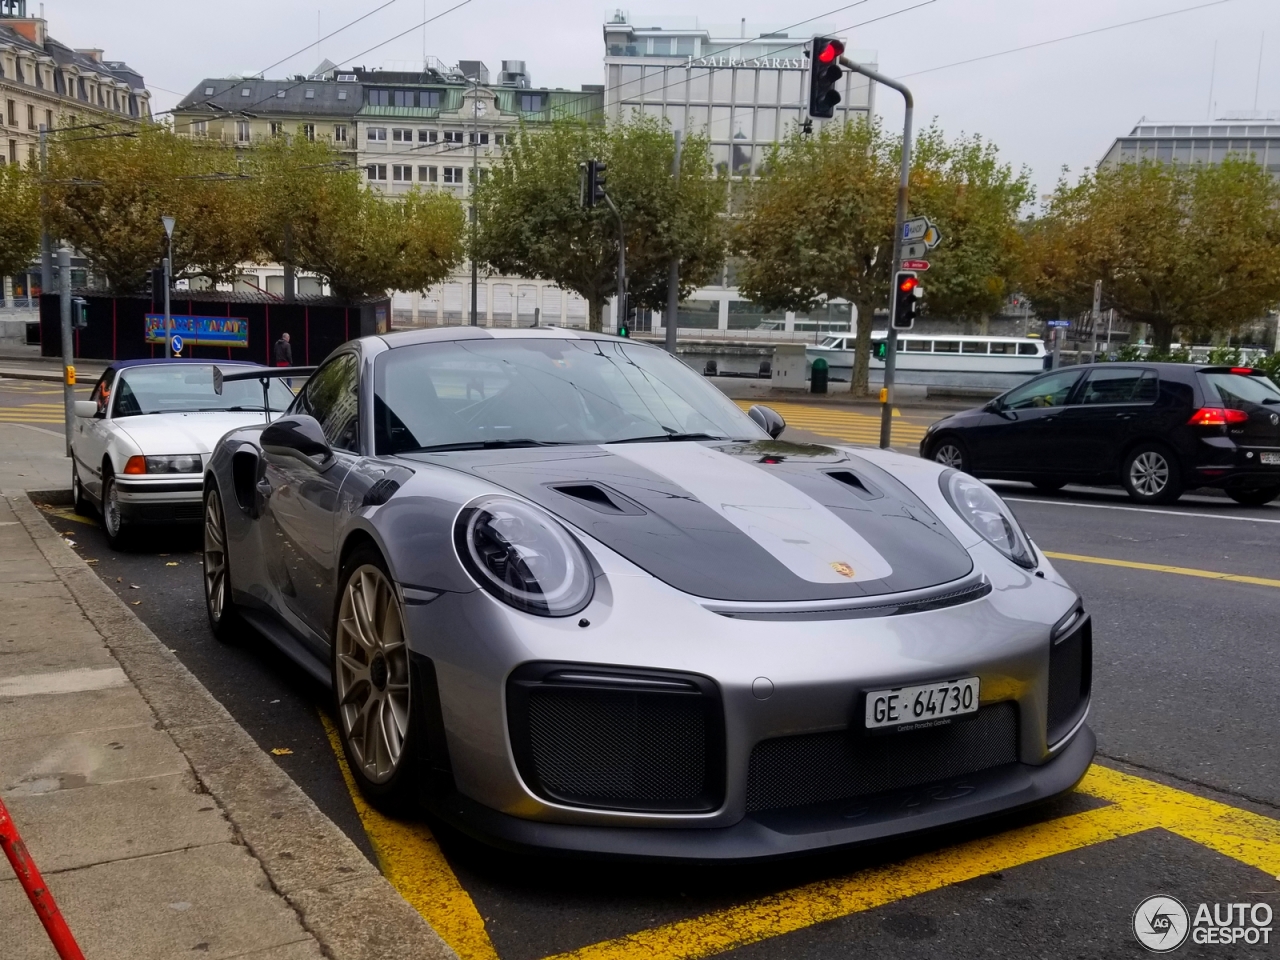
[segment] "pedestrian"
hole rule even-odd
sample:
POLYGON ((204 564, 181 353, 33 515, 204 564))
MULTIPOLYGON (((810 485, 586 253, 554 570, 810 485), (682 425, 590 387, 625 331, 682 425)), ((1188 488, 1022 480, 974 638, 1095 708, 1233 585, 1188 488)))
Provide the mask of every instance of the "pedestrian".
MULTIPOLYGON (((290 334, 286 331, 282 333, 280 339, 275 342, 273 350, 274 365, 279 368, 289 367, 293 366, 293 358, 290 334)), ((292 378, 285 378, 286 386, 292 389, 292 378)))

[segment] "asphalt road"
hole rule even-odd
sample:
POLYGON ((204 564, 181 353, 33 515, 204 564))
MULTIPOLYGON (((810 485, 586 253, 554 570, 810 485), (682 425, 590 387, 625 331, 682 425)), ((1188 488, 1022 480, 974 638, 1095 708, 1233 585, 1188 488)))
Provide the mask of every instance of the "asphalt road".
MULTIPOLYGON (((536 960, 576 950, 577 960, 629 957, 857 958, 1116 957, 1145 955, 1132 934, 1133 910, 1150 894, 1170 894, 1186 903, 1269 902, 1280 919, 1280 867, 1265 871, 1213 850, 1213 832, 1134 828, 1063 841, 1055 824, 1092 822, 1107 802, 1085 788, 1036 812, 889 847, 746 869, 681 869, 572 863, 494 855, 443 830, 437 834, 464 899, 484 921, 477 938, 458 947, 464 959, 536 960)), ((1119 492, 1073 488, 1050 498, 1011 483, 999 486, 1033 539, 1046 551, 1081 558, 1052 561, 1080 590, 1095 621, 1095 698, 1090 722, 1099 737, 1101 764, 1133 774, 1124 803, 1151 814, 1192 808, 1206 797, 1228 806, 1195 808, 1189 817, 1210 819, 1229 807, 1280 820, 1280 659, 1276 655, 1276 614, 1280 607, 1280 507, 1245 509, 1220 498, 1189 497, 1176 507, 1150 510, 1132 508, 1119 492), (1218 573, 1259 580, 1223 580, 1218 573)), ((357 814, 321 719, 328 695, 263 642, 228 648, 213 640, 204 620, 197 531, 167 531, 142 541, 129 553, 110 552, 97 525, 54 508, 49 517, 103 577, 266 750, 288 749, 277 761, 372 858, 378 827, 357 814)), ((1274 935, 1270 945, 1184 945, 1177 957, 1280 957, 1274 935)), ((808 422, 806 435, 840 436, 868 425, 808 422)), ((426 863, 411 845, 400 857, 426 863)), ((419 863, 382 864, 412 873, 419 863)), ((1280 850, 1258 855, 1280 864, 1280 850)))

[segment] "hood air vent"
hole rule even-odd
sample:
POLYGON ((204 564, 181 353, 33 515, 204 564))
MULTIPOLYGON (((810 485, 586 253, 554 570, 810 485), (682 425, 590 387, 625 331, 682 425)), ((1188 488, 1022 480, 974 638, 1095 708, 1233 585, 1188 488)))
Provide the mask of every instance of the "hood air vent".
POLYGON ((853 472, 846 470, 838 470, 834 471, 827 471, 827 475, 841 483, 851 488, 856 495, 865 500, 872 500, 880 498, 884 494, 875 487, 865 481, 853 472))
POLYGON ((561 494, 579 501, 599 512, 611 515, 624 515, 639 516, 646 512, 632 501, 617 492, 592 483, 552 485, 552 489, 561 494))

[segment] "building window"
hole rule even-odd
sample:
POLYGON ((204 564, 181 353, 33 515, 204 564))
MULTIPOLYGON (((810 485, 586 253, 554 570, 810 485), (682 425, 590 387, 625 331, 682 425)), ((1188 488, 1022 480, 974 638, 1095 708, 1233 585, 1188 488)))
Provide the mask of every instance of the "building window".
POLYGON ((302 136, 309 141, 315 142, 315 125, 310 123, 300 124, 299 130, 302 136))
POLYGON ((347 126, 344 124, 335 124, 333 129, 334 131, 334 142, 344 143, 347 142, 347 126))
MULTIPOLYGON (((251 93, 251 89, 246 87, 241 89, 240 94, 242 98, 246 98, 250 97, 251 93)), ((79 82, 83 85, 83 79, 79 82)))
POLYGON ((393 165, 392 170, 392 180, 399 182, 407 182, 412 180, 412 166, 408 165, 393 165))
POLYGON ((397 90, 393 92, 392 99, 393 105, 397 107, 411 107, 415 106, 414 99, 414 91, 397 90))
POLYGON ((28 129, 34 130, 37 128, 36 121, 35 107, 32 105, 27 105, 27 125, 28 129))
POLYGON ((371 181, 386 181, 387 177, 387 166, 384 164, 371 164, 367 166, 367 178, 371 181))
MULTIPOLYGON (((489 143, 489 134, 486 132, 482 132, 478 134, 479 140, 479 144, 486 145, 489 143)), ((474 145, 476 142, 477 134, 473 132, 469 134, 469 142, 474 145)))
POLYGON ((433 183, 437 182, 437 167, 433 166, 419 166, 418 171, 418 176, 420 181, 433 183))
POLYGON ((438 132, 433 130, 428 130, 420 129, 418 132, 418 140, 422 143, 436 143, 438 139, 438 132))
POLYGON ((378 127, 367 127, 367 140, 371 142, 385 142, 387 138, 387 129, 378 127))
POLYGON ((206 96, 210 96, 214 95, 215 91, 214 87, 205 87, 203 93, 206 96))
POLYGON ((248 142, 250 139, 250 124, 246 121, 238 121, 236 125, 236 134, 238 142, 248 142))
POLYGON ((540 112, 543 108, 543 96, 540 94, 520 94, 520 109, 524 112, 540 112))
POLYGON ((191 125, 191 132, 192 136, 201 137, 207 137, 208 128, 208 122, 203 120, 198 121, 193 121, 191 125))
POLYGON ((515 135, 511 134, 495 133, 493 136, 494 145, 499 146, 508 146, 513 144, 515 135))
POLYGON ((459 167, 443 167, 443 182, 447 184, 459 184, 463 183, 463 168, 459 167))
POLYGON ((17 126, 17 116, 16 101, 12 100, 7 100, 7 121, 9 126, 17 126))
POLYGON ((413 143, 414 139, 414 131, 410 129, 398 128, 393 128, 391 132, 393 142, 413 143))
POLYGON ((305 88, 304 97, 306 99, 314 99, 315 95, 315 91, 314 88, 305 88))
POLYGON ((53 122, 53 114, 51 110, 45 110, 45 130, 52 131, 54 127, 53 122))
POLYGON ((463 144, 463 132, 459 130, 446 130, 444 133, 444 142, 454 144, 463 144))
POLYGON ((389 106, 391 99, 391 92, 387 90, 380 90, 372 89, 368 91, 368 97, 367 104, 370 106, 389 106))
POLYGON ((273 137, 277 137, 283 135, 284 131, 283 123, 279 122, 270 122, 270 135, 273 137))
POLYGON ((343 101, 347 100, 347 95, 348 91, 344 89, 340 89, 337 96, 338 100, 343 101))
POLYGON ((419 105, 424 108, 438 108, 441 104, 441 92, 436 90, 426 90, 419 93, 419 105))
POLYGON ((12 139, 9 142, 8 155, 9 153, 9 163, 14 164, 18 163, 17 156, 17 141, 12 139))
MULTIPOLYGON (((478 178, 480 182, 484 182, 488 178, 489 171, 487 168, 481 167, 474 172, 478 173, 478 178)), ((468 180, 473 183, 476 182, 476 177, 471 175, 472 171, 468 169, 468 180)))
POLYGON ((286 90, 282 88, 276 91, 276 98, 281 99, 285 98, 286 94, 286 90))

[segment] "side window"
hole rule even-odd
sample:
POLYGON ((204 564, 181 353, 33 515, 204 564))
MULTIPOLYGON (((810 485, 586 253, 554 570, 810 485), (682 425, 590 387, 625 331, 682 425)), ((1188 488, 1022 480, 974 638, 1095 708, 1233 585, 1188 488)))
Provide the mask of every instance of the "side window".
POLYGON ((308 380, 295 405, 296 412, 308 414, 318 421, 330 445, 337 449, 355 452, 358 446, 358 381, 356 356, 345 354, 326 363, 308 380))
POLYGON ((101 418, 105 416, 110 404, 113 371, 106 371, 95 385, 90 398, 97 406, 97 417, 101 418))
POLYGON ((1002 404, 1005 409, 1021 409, 1063 406, 1080 375, 1079 370, 1065 370, 1038 378, 1015 389, 1005 396, 1002 404))
POLYGON ((1157 387, 1156 377, 1153 371, 1131 368, 1105 367, 1091 371, 1079 402, 1083 404, 1104 404, 1152 402, 1156 399, 1157 387))

